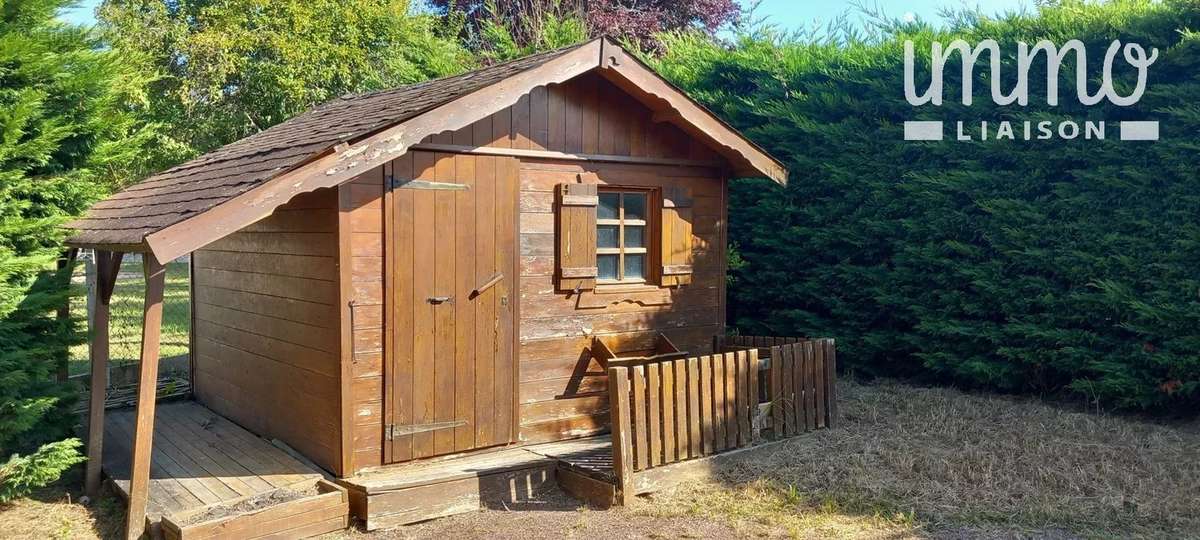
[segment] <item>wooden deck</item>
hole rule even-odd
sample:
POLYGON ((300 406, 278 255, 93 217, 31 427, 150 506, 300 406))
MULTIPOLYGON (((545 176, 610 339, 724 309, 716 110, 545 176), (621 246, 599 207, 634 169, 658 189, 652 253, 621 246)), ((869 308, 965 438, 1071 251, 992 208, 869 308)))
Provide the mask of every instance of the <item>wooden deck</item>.
POLYGON ((526 447, 528 451, 557 460, 559 469, 567 469, 592 478, 607 482, 614 482, 612 442, 609 435, 599 436, 534 445, 526 447))
MULTIPOLYGON (((308 487, 323 477, 320 471, 297 460, 286 452, 193 401, 158 404, 155 420, 147 517, 153 523, 165 516, 242 500, 286 487, 308 487)), ((131 448, 135 415, 132 409, 110 411, 106 418, 103 470, 122 497, 128 500, 131 448)))

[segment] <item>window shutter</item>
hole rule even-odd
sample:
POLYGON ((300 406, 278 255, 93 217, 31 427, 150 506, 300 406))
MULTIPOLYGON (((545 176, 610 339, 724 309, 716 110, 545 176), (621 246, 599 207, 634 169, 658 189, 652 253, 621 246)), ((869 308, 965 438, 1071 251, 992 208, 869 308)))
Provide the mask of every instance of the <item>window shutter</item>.
POLYGON ((692 206, 691 189, 684 187, 668 187, 663 189, 661 217, 661 285, 666 286, 688 285, 692 280, 692 206))
POLYGON ((597 275, 596 246, 596 228, 598 197, 597 184, 559 184, 557 191, 559 195, 557 241, 557 267, 558 289, 568 291, 594 289, 597 275))

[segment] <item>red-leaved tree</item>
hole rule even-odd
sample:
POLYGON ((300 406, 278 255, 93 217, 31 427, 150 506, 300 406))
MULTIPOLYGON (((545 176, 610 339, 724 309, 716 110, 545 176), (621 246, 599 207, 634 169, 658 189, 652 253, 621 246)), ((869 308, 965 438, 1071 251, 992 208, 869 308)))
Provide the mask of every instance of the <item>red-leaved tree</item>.
POLYGON ((576 17, 584 21, 590 36, 606 35, 629 39, 648 49, 655 50, 659 46, 654 34, 665 30, 698 29, 713 33, 736 20, 741 12, 738 0, 430 0, 430 4, 448 17, 461 18, 468 42, 475 48, 488 49, 487 33, 479 31, 485 21, 491 21, 507 28, 519 46, 531 45, 539 40, 540 21, 545 21, 547 17, 576 17))

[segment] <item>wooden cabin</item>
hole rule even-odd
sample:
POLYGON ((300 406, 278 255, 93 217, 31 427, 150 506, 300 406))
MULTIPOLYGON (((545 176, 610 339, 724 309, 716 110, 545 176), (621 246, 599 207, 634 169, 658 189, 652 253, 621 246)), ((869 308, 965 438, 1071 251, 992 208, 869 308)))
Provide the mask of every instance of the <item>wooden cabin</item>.
MULTIPOLYGON (((122 253, 142 254, 148 288, 139 403, 136 412, 114 413, 119 427, 89 430, 89 489, 94 489, 113 452, 117 484, 130 502, 130 534, 161 519, 166 536, 189 537, 171 516, 216 504, 194 493, 206 485, 219 504, 278 487, 272 474, 333 476, 348 494, 350 511, 370 527, 414 521, 479 506, 489 473, 511 483, 515 470, 551 480, 555 454, 520 450, 607 433, 612 427, 610 368, 631 357, 645 363, 713 353, 714 336, 724 336, 727 185, 731 177, 762 176, 784 183, 785 167, 609 40, 601 39, 409 87, 338 98, 302 115, 147 179, 98 203, 78 222, 70 246, 97 249, 103 312, 122 253), (190 254, 192 269, 192 403, 160 405, 171 423, 156 418, 153 398, 163 263, 190 254), (262 479, 262 489, 229 484, 235 496, 219 497, 221 483, 174 482, 189 469, 262 479), (190 451, 240 440, 235 450, 195 458, 190 451), (177 442, 192 436, 217 437, 208 443, 177 442), (393 497, 403 487, 430 491, 393 497)), ((93 346, 93 387, 103 388, 107 312, 103 313, 93 346)), ((739 388, 758 394, 757 363, 741 365, 739 388)), ((93 397, 90 425, 106 425, 104 410, 93 397)), ((685 440, 687 404, 680 400, 680 432, 685 440)))

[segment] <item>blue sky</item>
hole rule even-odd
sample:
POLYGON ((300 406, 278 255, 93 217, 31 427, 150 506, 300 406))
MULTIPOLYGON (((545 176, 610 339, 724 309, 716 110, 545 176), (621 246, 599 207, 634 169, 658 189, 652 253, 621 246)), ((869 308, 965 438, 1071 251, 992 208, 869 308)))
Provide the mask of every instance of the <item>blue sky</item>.
MULTIPOLYGON (((1031 8, 1034 0, 977 0, 973 1, 953 0, 865 0, 861 2, 843 2, 823 0, 763 0, 755 13, 756 17, 766 17, 770 23, 789 29, 804 28, 816 23, 825 23, 850 10, 854 10, 856 4, 878 7, 880 11, 891 17, 903 17, 908 14, 928 20, 938 20, 937 13, 940 6, 981 8, 987 14, 1022 8, 1031 8)), ((80 24, 94 23, 94 10, 101 0, 82 0, 77 7, 65 12, 62 17, 68 21, 80 24)), ((858 15, 850 15, 852 23, 859 20, 858 15)))

